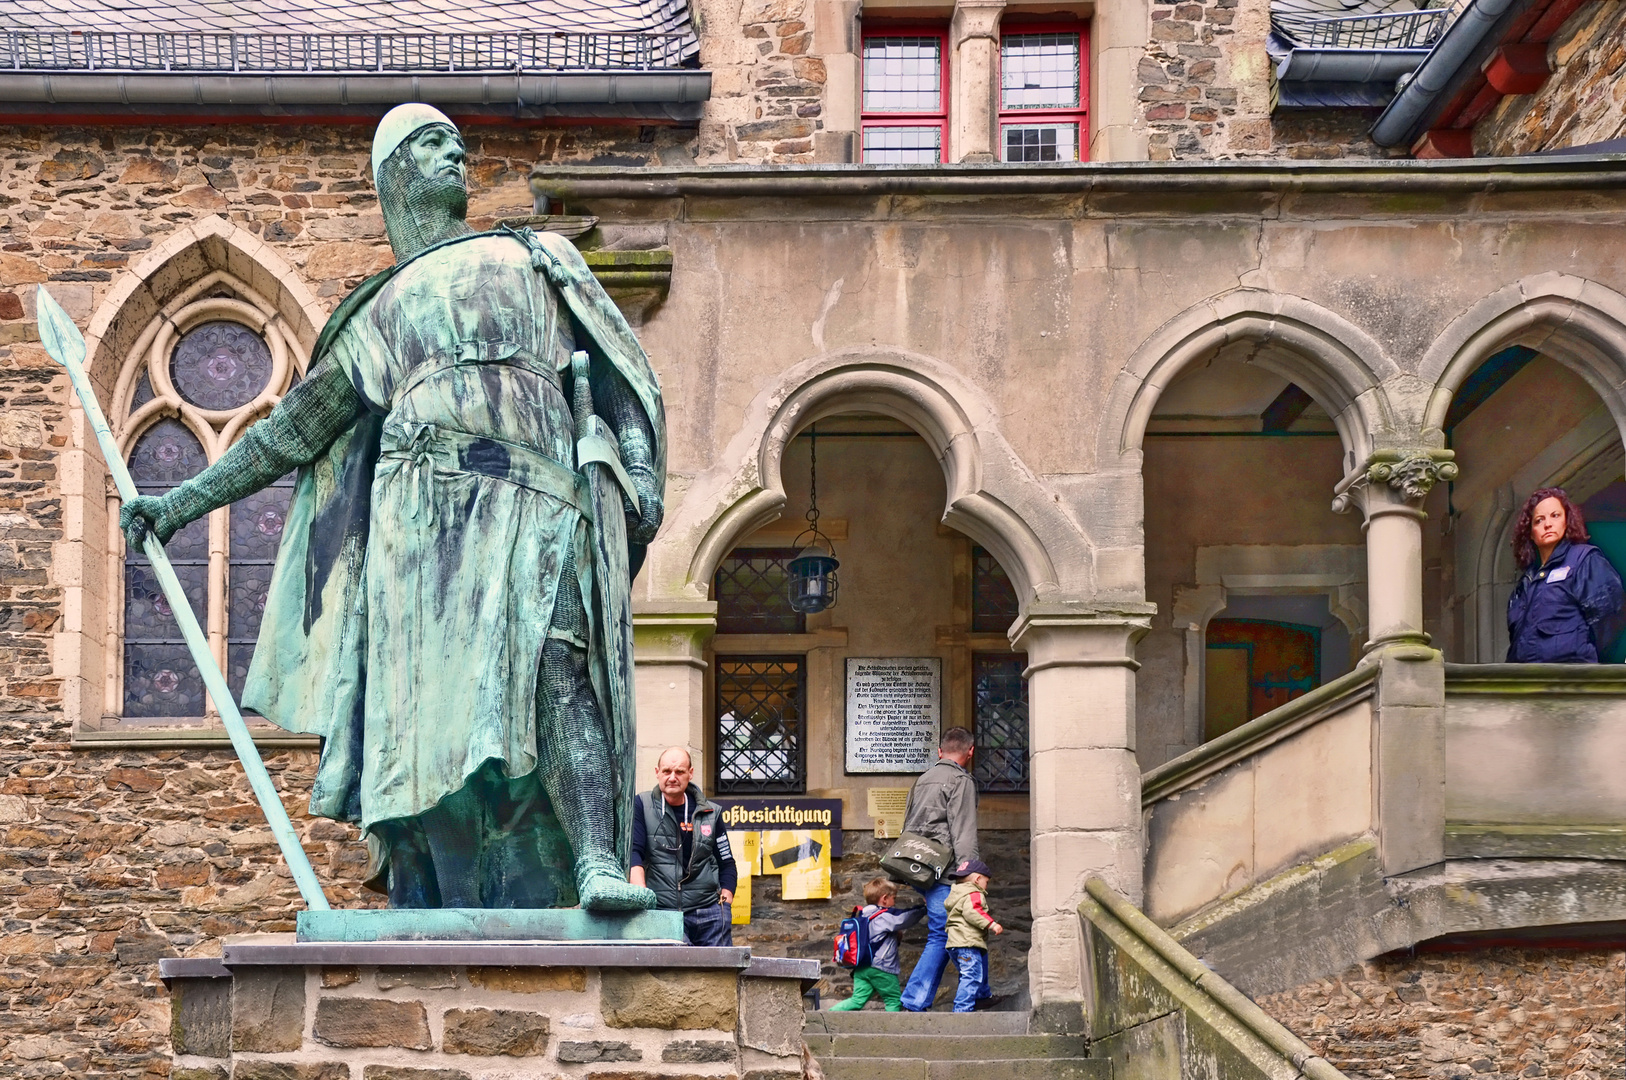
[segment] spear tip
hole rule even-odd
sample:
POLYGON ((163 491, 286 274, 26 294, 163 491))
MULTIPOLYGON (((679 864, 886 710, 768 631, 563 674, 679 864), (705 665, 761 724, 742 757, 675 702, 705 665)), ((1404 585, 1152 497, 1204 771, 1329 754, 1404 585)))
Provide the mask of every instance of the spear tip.
POLYGON ((68 366, 70 362, 82 363, 86 355, 84 339, 69 316, 50 294, 44 285, 38 285, 36 295, 36 311, 41 341, 49 355, 59 363, 68 366))

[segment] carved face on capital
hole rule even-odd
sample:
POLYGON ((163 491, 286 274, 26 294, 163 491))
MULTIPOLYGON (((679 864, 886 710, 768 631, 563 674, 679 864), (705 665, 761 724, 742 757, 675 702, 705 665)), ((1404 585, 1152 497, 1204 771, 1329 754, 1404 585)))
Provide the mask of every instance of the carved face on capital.
POLYGON ((466 147, 460 135, 455 129, 439 124, 432 124, 417 131, 407 140, 411 155, 424 179, 454 178, 459 185, 466 188, 466 147))

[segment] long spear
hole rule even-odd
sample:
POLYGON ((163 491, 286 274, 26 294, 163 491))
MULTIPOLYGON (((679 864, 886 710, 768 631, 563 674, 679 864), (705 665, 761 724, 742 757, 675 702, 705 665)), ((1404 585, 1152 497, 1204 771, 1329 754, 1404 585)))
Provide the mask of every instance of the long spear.
MULTIPOLYGON (((329 910, 329 905, 260 756, 251 735, 161 543, 151 531, 147 531, 143 547, 207 689, 218 708, 235 751, 308 909, 329 910)), ((139 495, 111 432, 83 366, 86 355, 85 341, 76 326, 43 286, 39 286, 36 303, 41 340, 48 354, 66 369, 122 499, 127 503, 139 495)))

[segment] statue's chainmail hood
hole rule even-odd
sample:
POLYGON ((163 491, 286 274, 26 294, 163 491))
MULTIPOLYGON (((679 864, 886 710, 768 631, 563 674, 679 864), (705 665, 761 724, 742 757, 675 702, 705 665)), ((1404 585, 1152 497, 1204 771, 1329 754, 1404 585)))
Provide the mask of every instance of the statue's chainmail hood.
POLYGON ((451 177, 424 177, 412 155, 410 138, 401 143, 379 167, 377 182, 378 195, 388 237, 397 262, 402 262, 435 243, 471 231, 465 221, 467 210, 467 189, 462 181, 451 177))

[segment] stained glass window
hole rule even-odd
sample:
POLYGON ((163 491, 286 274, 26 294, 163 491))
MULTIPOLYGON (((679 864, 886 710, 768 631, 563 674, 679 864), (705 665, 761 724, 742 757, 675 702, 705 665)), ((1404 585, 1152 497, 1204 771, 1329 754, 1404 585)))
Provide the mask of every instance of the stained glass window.
POLYGON ((801 656, 759 656, 755 657, 717 657, 714 740, 717 790, 722 793, 798 793, 806 790, 805 739, 806 695, 805 658, 801 656))
POLYGON ((799 552, 793 548, 738 549, 722 559, 714 578, 713 598, 718 602, 718 634, 797 634, 805 632, 805 615, 790 607, 787 565, 799 552))
MULTIPOLYGON (((190 405, 212 412, 217 431, 229 424, 270 385, 276 368, 267 341, 247 325, 226 321, 204 322, 181 336, 169 354, 167 374, 173 390, 163 394, 172 414, 147 428, 134 443, 128 460, 132 476, 143 495, 161 495, 203 470, 210 463, 204 441, 175 414, 190 405)), ((210 565, 210 518, 200 518, 178 531, 165 548, 198 618, 213 640, 225 639, 227 680, 234 694, 240 694, 259 631, 270 580, 291 500, 294 478, 293 473, 227 509, 226 559, 223 568, 210 565), (210 593, 224 597, 224 609, 209 620, 210 593)), ((122 716, 132 719, 202 719, 208 711, 202 680, 142 551, 126 550, 124 568, 124 633, 122 716)), ((143 370, 132 391, 130 412, 160 398, 149 372, 143 370)))
POLYGON ((246 326, 233 322, 217 321, 201 324, 181 337, 173 352, 170 373, 175 390, 188 402, 208 410, 231 410, 248 404, 265 389, 272 373, 272 356, 264 339, 246 326))
POLYGON ((1029 731, 1027 685, 1023 675, 1027 662, 1026 653, 974 653, 972 659, 973 697, 973 731, 975 742, 972 770, 981 792, 1027 792, 1029 787, 1028 772, 1029 731))
MULTIPOLYGON (((144 553, 130 547, 125 557, 124 682, 123 714, 128 717, 200 717, 205 713, 202 681, 144 553)), ((128 463, 138 490, 145 495, 161 495, 202 470, 208 462, 202 443, 179 419, 163 419, 146 431, 135 444, 128 463)), ((209 522, 206 518, 194 521, 176 533, 165 548, 200 623, 207 619, 209 522)))

